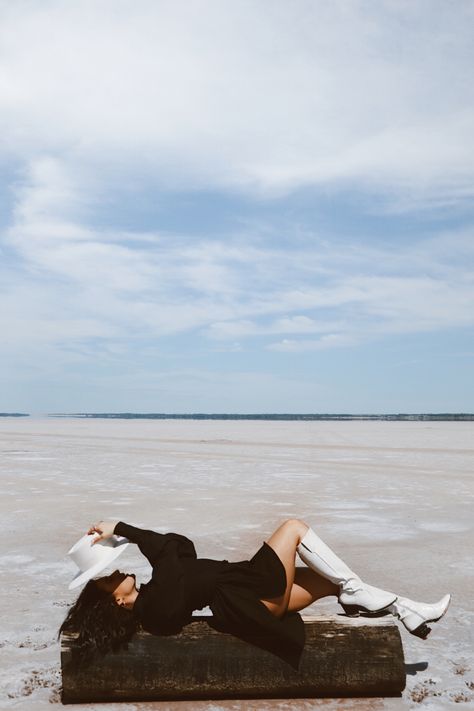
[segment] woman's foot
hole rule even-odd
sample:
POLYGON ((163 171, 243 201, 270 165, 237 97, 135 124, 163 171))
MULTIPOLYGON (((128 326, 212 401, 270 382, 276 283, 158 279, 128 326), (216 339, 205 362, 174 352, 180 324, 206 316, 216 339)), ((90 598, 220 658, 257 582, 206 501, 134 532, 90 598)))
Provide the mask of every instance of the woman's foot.
POLYGON ((449 606, 451 597, 448 593, 436 603, 432 604, 421 603, 406 598, 398 597, 394 603, 390 606, 389 611, 400 620, 408 631, 422 639, 426 639, 431 630, 428 624, 437 621, 443 617, 449 606))

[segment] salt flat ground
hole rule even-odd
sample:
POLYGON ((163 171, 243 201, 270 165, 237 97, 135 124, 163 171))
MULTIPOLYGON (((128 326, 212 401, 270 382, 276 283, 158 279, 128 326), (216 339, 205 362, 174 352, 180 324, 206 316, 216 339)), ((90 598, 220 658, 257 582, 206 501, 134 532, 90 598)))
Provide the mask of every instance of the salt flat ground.
MULTIPOLYGON (((60 700, 59 650, 55 634, 74 595, 66 587, 75 570, 65 552, 93 520, 109 517, 162 531, 175 530, 193 538, 200 556, 239 560, 250 556, 283 518, 302 517, 369 582, 418 600, 435 601, 448 590, 454 595, 450 610, 425 642, 402 631, 408 672, 406 690, 401 699, 243 701, 91 705, 75 707, 126 711, 152 709, 209 711, 251 709, 346 709, 379 711, 414 708, 474 708, 474 573, 473 568, 474 422, 307 422, 88 420, 32 418, 0 420, 2 544, 0 552, 1 596, 0 673, 2 709, 48 709, 60 700)), ((139 581, 147 578, 148 565, 131 546, 121 560, 122 567, 137 570, 139 581)), ((339 612, 335 600, 314 605, 310 612, 339 612)))

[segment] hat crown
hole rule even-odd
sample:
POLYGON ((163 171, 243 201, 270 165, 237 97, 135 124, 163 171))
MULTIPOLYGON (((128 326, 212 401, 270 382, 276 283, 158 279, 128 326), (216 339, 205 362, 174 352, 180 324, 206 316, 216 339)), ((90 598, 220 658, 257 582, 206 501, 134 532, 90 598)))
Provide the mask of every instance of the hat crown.
POLYGON ((93 534, 87 534, 77 541, 68 552, 68 555, 77 566, 78 570, 76 575, 69 587, 76 587, 89 579, 103 570, 116 559, 121 552, 126 548, 129 542, 126 538, 114 535, 110 538, 101 540, 94 544, 93 543, 99 535, 95 533, 93 534))
POLYGON ((107 562, 111 557, 109 551, 117 546, 118 542, 112 538, 102 540, 93 545, 93 541, 98 537, 97 534, 87 534, 73 545, 68 554, 81 571, 87 570, 100 562, 107 562))

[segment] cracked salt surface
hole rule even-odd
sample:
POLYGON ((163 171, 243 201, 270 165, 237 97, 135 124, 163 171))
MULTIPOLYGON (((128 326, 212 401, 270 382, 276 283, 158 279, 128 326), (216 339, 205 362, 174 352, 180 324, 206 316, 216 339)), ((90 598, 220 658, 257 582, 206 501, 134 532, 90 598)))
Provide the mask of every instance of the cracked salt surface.
MULTIPOLYGON (((435 711, 453 708, 474 709, 474 601, 472 593, 474 423, 388 423, 128 421, 124 422, 27 420, 0 424, 0 437, 10 456, 1 462, 2 485, 15 485, 0 502, 4 533, 0 569, 12 592, 2 600, 2 629, 0 640, 1 709, 49 709, 60 700, 59 651, 54 635, 75 594, 66 588, 76 569, 64 554, 91 521, 109 516, 161 531, 176 530, 193 538, 200 556, 241 560, 250 556, 289 512, 313 525, 322 537, 371 583, 431 603, 450 590, 454 598, 447 615, 424 642, 402 631, 408 672, 407 687, 401 699, 277 700, 171 703, 167 704, 125 703, 74 707, 112 711, 164 709, 172 711, 273 710, 305 711, 310 709, 367 711, 389 711, 425 708, 435 711), (53 472, 49 461, 56 459, 53 472)), ((148 580, 149 566, 132 545, 123 555, 123 567, 136 571, 139 583, 148 580)), ((340 611, 335 602, 328 598, 307 610, 314 613, 340 611)))

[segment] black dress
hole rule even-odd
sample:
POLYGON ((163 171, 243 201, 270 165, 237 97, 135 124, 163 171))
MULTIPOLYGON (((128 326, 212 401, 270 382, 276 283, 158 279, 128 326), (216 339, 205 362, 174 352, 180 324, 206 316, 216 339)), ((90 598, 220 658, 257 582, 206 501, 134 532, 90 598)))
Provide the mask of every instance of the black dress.
POLYGON ((286 586, 286 574, 282 563, 272 548, 265 543, 250 560, 233 563, 208 559, 197 558, 193 542, 183 535, 172 533, 162 534, 118 522, 114 532, 137 544, 152 566, 153 570, 150 582, 141 585, 133 609, 144 630, 156 635, 177 634, 192 618, 193 611, 209 606, 213 614, 208 623, 214 628, 234 635, 274 653, 297 669, 304 645, 304 627, 301 617, 296 613, 290 613, 281 618, 275 618, 260 600, 278 597, 284 593, 286 586))

